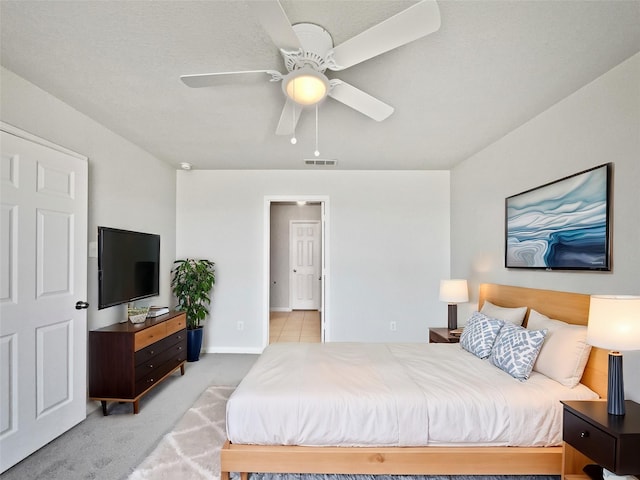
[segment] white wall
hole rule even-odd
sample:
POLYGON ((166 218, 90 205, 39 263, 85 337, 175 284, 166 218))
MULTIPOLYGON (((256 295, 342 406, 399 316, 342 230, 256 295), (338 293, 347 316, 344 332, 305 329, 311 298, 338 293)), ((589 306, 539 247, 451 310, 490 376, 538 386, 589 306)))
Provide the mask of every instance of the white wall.
MULTIPOLYGON (((640 295, 640 131, 640 53, 636 55, 458 166, 451 172, 452 275, 470 279, 471 303, 465 306, 467 316, 477 303, 477 288, 480 283, 487 282, 588 293, 629 294, 640 295), (504 198, 509 196, 606 162, 614 162, 613 203, 613 268, 611 272, 571 272, 504 269, 504 198)), ((640 352, 631 352, 625 355, 625 384, 629 397, 640 402, 640 352)))
POLYGON ((399 341, 426 340, 428 326, 445 325, 447 308, 437 300, 439 280, 449 275, 449 172, 383 171, 369 172, 312 170, 308 171, 202 171, 178 172, 177 193, 177 257, 206 257, 216 262, 217 276, 210 318, 205 329, 205 348, 209 351, 260 351, 266 342, 263 333, 264 280, 263 262, 264 196, 287 195, 325 195, 329 197, 329 237, 326 242, 330 251, 329 314, 329 341, 399 341), (388 325, 391 320, 397 321, 397 332, 391 332, 388 325), (237 331, 236 322, 242 320, 245 325, 244 331, 237 331))
MULTIPOLYGON (((77 111, 61 101, 6 69, 1 68, 0 118, 5 122, 45 139, 87 156, 89 161, 88 241, 97 241, 97 226, 107 226, 161 234, 161 245, 160 296, 139 303, 169 304, 171 300, 170 283, 170 271, 175 255, 175 169, 77 111)), ((88 258, 88 300, 91 306, 88 312, 88 328, 92 329, 126 320, 126 306, 118 306, 97 311, 97 258, 88 258)))
POLYGON ((308 205, 286 204, 274 202, 271 206, 271 231, 270 248, 271 252, 270 261, 270 310, 275 311, 286 311, 290 309, 290 249, 290 221, 295 220, 304 220, 321 221, 321 205, 308 205))

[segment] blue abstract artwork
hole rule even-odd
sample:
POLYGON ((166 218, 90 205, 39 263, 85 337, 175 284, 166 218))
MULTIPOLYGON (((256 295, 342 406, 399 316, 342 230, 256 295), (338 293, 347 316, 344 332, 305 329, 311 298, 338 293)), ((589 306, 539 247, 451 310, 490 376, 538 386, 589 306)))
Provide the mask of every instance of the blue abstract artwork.
POLYGON ((612 164, 605 164, 506 199, 506 238, 505 267, 510 268, 524 268, 610 270, 609 233, 609 178, 612 164))

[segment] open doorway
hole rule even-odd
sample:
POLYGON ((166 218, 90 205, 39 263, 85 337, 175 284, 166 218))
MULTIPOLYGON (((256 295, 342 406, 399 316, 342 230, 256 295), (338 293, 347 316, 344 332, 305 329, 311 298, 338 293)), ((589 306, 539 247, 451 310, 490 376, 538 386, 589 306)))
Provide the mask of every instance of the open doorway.
POLYGON ((327 325, 327 305, 326 294, 328 275, 327 215, 328 197, 290 197, 265 197, 265 304, 264 315, 265 347, 268 343, 285 342, 321 342, 326 339, 327 325))

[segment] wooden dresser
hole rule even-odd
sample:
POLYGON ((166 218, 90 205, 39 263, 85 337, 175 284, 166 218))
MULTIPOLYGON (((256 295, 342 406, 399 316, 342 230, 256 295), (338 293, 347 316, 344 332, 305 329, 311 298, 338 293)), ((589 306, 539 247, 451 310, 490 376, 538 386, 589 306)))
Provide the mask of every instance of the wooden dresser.
POLYGON ((89 399, 101 401, 103 414, 107 416, 107 401, 129 402, 133 404, 133 410, 136 415, 139 411, 139 399, 167 377, 179 368, 183 376, 187 353, 186 336, 186 316, 184 312, 171 312, 138 324, 133 324, 129 322, 112 325, 89 332, 89 399))

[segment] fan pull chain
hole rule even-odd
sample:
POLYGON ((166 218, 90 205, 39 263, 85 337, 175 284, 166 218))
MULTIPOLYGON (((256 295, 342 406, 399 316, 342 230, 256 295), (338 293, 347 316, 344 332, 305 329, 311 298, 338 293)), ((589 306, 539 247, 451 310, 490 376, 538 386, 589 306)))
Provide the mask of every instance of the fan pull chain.
POLYGON ((315 141, 316 139, 315 145, 315 149, 314 154, 317 158, 320 154, 318 147, 318 104, 316 104, 315 107, 315 118, 316 122, 315 141))
POLYGON ((294 106, 292 110, 292 114, 293 122, 292 120, 293 129, 293 133, 291 139, 289 140, 292 142, 290 143, 295 145, 297 143, 297 139, 295 135, 296 122, 295 121, 295 108, 294 106))

